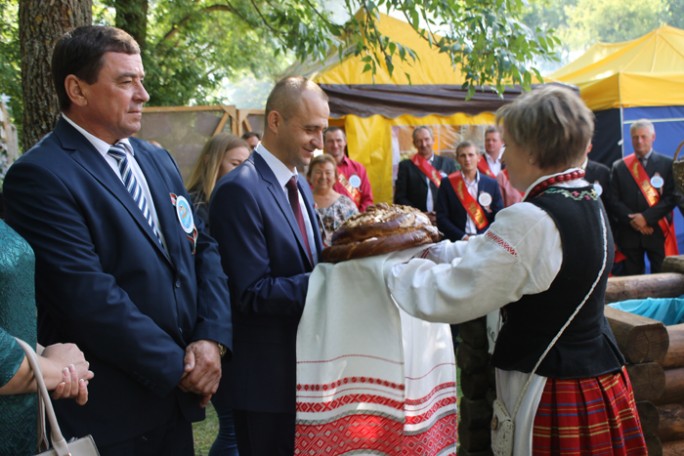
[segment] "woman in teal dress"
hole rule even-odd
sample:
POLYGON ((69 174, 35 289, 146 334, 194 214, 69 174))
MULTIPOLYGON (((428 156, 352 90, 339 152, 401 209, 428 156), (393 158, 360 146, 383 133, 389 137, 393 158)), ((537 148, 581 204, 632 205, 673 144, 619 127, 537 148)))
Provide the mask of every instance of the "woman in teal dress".
MULTIPOLYGON (((22 456, 35 454, 37 441, 36 430, 37 409, 36 400, 36 385, 23 351, 14 338, 22 339, 32 346, 36 346, 36 308, 34 298, 34 256, 31 247, 17 233, 0 220, 0 455, 22 456)), ((81 405, 87 401, 87 383, 93 376, 81 351, 73 344, 55 344, 45 348, 39 360, 47 388, 53 391, 53 398, 75 398, 81 405)))

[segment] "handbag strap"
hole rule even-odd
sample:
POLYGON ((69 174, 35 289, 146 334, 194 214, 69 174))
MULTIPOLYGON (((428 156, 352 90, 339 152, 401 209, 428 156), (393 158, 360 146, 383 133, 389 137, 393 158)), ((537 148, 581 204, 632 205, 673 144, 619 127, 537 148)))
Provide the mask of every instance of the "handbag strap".
POLYGON ((39 412, 41 415, 43 407, 47 415, 51 428, 50 440, 54 449, 58 456, 69 456, 69 450, 66 441, 61 432, 48 391, 45 384, 39 364, 37 356, 33 348, 21 339, 16 338, 17 342, 24 351, 27 359, 32 370, 37 385, 39 401, 43 406, 39 412))
POLYGON ((580 311, 591 295, 601 279, 605 270, 607 262, 607 232, 602 210, 600 216, 602 230, 603 250, 603 260, 602 265, 594 282, 582 301, 546 348, 537 362, 530 374, 517 399, 515 407, 512 416, 515 417, 521 405, 524 396, 532 380, 533 376, 551 349, 580 311))

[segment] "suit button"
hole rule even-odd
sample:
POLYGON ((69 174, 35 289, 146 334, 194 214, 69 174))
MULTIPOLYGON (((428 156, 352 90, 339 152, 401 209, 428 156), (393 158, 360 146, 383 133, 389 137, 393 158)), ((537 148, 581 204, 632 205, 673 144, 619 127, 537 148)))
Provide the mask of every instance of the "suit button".
POLYGON ((180 288, 181 286, 181 282, 178 278, 175 282, 175 286, 176 288, 180 288))

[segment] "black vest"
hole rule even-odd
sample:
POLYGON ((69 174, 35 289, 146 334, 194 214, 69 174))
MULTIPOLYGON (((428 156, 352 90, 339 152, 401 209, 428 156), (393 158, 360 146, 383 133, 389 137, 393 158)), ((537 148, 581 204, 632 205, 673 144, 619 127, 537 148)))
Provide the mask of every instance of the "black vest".
MULTIPOLYGON (((506 318, 499 334, 492 360, 495 367, 505 370, 531 372, 543 352, 589 291, 600 270, 604 253, 600 214, 603 213, 607 231, 608 258, 602 277, 580 312, 549 352, 537 371, 539 375, 554 378, 579 378, 592 377, 617 371, 625 362, 604 315, 604 298, 607 280, 613 260, 614 251, 613 240, 605 213, 592 186, 573 189, 551 187, 529 202, 546 212, 553 220, 560 234, 563 256, 561 269, 548 290, 534 295, 525 295, 517 302, 507 305, 502 311, 506 318)), ((538 252, 540 256, 549 252, 538 252)))

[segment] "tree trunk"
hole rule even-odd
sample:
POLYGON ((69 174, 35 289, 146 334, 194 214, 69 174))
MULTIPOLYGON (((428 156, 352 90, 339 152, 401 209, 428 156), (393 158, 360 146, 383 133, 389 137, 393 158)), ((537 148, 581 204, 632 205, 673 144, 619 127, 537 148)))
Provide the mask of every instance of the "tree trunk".
POLYGON ((51 68, 51 60, 54 44, 65 32, 79 26, 92 24, 92 0, 20 0, 19 5, 19 27, 21 56, 22 89, 24 101, 24 110, 22 144, 24 150, 28 149, 53 128, 59 112, 59 106, 52 79, 51 68))
POLYGON ((116 27, 123 29, 129 33, 136 41, 139 45, 142 53, 146 45, 146 34, 147 22, 148 0, 115 0, 116 17, 115 21, 116 27))

